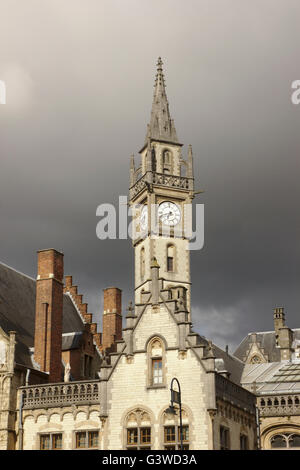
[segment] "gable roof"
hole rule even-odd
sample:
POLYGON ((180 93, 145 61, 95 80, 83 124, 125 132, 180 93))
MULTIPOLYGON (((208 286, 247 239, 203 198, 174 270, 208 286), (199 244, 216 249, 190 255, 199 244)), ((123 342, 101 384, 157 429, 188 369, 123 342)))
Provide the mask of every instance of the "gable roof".
MULTIPOLYGON (((251 335, 256 334, 256 342, 260 344, 260 347, 268 357, 269 362, 281 362, 280 349, 276 345, 275 331, 268 331, 266 332, 249 333, 242 341, 235 351, 233 355, 241 360, 248 355, 246 354, 250 349, 252 342, 251 335)), ((300 339, 300 329, 293 329, 294 339, 300 339)))
MULTIPOLYGON (((30 350, 34 345, 35 313, 35 301, 36 281, 32 278, 0 262, 0 326, 7 334, 11 331, 16 331, 16 340, 15 361, 19 364, 32 368, 33 366, 30 350)), ((84 331, 84 323, 71 299, 69 295, 64 294, 63 299, 63 333, 80 332, 84 331)))
MULTIPOLYGON (((225 351, 213 343, 212 344, 213 352, 216 359, 221 359, 223 363, 217 364, 217 369, 220 373, 222 369, 230 373, 230 380, 235 383, 241 385, 241 379, 243 372, 245 364, 238 358, 225 351)), ((209 345, 208 340, 204 337, 197 333, 197 344, 203 344, 207 346, 209 345)))

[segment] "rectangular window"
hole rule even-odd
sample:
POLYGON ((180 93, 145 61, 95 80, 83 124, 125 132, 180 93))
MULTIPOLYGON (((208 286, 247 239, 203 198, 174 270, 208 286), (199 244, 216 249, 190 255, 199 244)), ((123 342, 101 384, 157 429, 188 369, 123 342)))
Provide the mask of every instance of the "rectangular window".
POLYGON ((172 272, 174 269, 173 257, 169 257, 168 255, 167 260, 167 270, 168 272, 172 272))
POLYGON ((166 426, 164 429, 164 439, 165 443, 175 442, 175 426, 166 426))
POLYGON ((146 450, 150 450, 151 448, 151 429, 150 427, 146 427, 144 428, 128 428, 127 431, 127 450, 139 450, 141 449, 146 450))
POLYGON ((151 428, 141 428, 140 433, 140 438, 141 444, 149 444, 151 441, 151 428))
POLYGON ((50 434, 46 434, 40 435, 40 450, 61 450, 62 448, 62 434, 58 433, 48 433, 50 434))
POLYGON ((90 377, 91 373, 91 366, 92 358, 88 355, 84 355, 84 376, 86 377, 90 377))
POLYGON ((138 441, 138 429, 136 428, 132 428, 134 429, 127 429, 127 443, 128 445, 132 444, 136 444, 138 441))
MULTIPOLYGON (((165 426, 164 429, 164 449, 167 450, 180 450, 181 448, 181 443, 180 426, 165 426)), ((188 450, 189 448, 189 426, 187 425, 183 425, 182 428, 182 434, 183 450, 188 450)))
POLYGON ((41 435, 40 438, 40 450, 50 450, 50 435, 41 435))
POLYGON ((240 437, 240 450, 248 450, 248 437, 245 435, 241 434, 240 437))
POLYGON ((230 438, 229 429, 226 428, 222 426, 220 426, 220 449, 223 450, 229 450, 230 448, 230 438))
POLYGON ((90 431, 92 432, 88 432, 88 447, 91 448, 97 448, 98 446, 98 432, 96 431, 90 431))
POLYGON ((162 363, 162 359, 153 359, 152 362, 152 370, 153 384, 162 384, 163 380, 162 363))
POLYGON ((62 434, 52 434, 52 450, 61 450, 62 448, 62 434))
POLYGON ((98 448, 98 435, 99 435, 98 431, 81 431, 75 433, 75 443, 76 449, 93 449, 98 448))
POLYGON ((77 432, 76 435, 76 448, 85 448, 86 446, 86 432, 77 432))
MULTIPOLYGON (((188 425, 184 425, 183 427, 182 425, 182 439, 183 443, 189 441, 189 427, 188 425)), ((178 427, 178 439, 180 443, 180 427, 178 427)))

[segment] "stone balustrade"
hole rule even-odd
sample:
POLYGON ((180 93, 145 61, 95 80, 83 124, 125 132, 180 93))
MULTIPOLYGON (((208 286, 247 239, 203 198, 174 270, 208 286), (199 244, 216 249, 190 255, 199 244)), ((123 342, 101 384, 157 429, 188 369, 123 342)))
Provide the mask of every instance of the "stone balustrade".
POLYGON ((77 405, 81 405, 100 404, 100 382, 96 380, 94 381, 83 381, 63 383, 45 384, 41 385, 21 387, 20 389, 23 396, 23 409, 44 408, 66 406, 74 404, 77 405))
MULTIPOLYGON (((165 186, 172 188, 187 190, 193 190, 193 178, 172 175, 160 173, 153 173, 153 177, 152 181, 154 185, 165 186)), ((146 173, 141 177, 140 177, 130 189, 130 195, 131 199, 137 196, 146 186, 147 178, 146 173)))
POLYGON ((216 374, 215 378, 216 396, 221 399, 229 403, 237 405, 240 408, 252 414, 255 414, 255 397, 252 393, 238 385, 232 382, 220 374, 216 374))
POLYGON ((156 184, 171 187, 188 190, 192 188, 191 184, 193 183, 193 179, 191 178, 184 177, 165 174, 159 173, 154 173, 153 178, 153 183, 156 184))
POLYGON ((257 398, 257 405, 259 409, 260 415, 264 417, 273 416, 284 416, 300 415, 300 395, 286 394, 288 395, 267 395, 261 396, 257 398))

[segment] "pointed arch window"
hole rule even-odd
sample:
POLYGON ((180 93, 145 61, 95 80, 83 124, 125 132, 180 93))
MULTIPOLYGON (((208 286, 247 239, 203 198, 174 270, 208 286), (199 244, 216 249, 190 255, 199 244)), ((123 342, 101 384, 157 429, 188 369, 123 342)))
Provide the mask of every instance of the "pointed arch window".
MULTIPOLYGON (((168 410, 163 413, 162 432, 162 445, 164 450, 179 450, 181 447, 181 434, 180 423, 178 414, 174 415, 169 415, 168 410)), ((190 443, 190 439, 189 418, 187 413, 183 408, 182 413, 182 435, 183 449, 188 451, 190 443)))
POLYGON ((153 338, 151 342, 149 343, 148 348, 148 386, 155 387, 164 386, 165 382, 165 369, 164 365, 165 359, 165 350, 163 342, 160 338, 153 338))
POLYGON ((150 450, 152 442, 152 436, 151 419, 149 414, 145 411, 140 409, 136 409, 129 413, 126 418, 125 423, 125 448, 128 450, 150 450))
POLYGON ((273 449, 284 448, 300 448, 300 434, 294 433, 289 434, 285 433, 287 434, 278 434, 273 436, 270 441, 272 450, 273 449))

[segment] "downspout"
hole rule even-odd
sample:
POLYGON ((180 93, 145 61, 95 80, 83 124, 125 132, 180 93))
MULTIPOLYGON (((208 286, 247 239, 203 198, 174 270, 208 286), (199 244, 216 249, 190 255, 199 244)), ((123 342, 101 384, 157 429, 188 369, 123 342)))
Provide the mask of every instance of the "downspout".
POLYGON ((30 369, 27 369, 25 381, 25 385, 27 386, 29 385, 29 381, 30 369))
POLYGON ((261 445, 260 428, 260 414, 258 406, 256 405, 255 409, 256 411, 256 420, 257 438, 257 446, 258 450, 261 450, 261 445))
MULTIPOLYGON (((23 401, 23 391, 21 391, 20 401, 19 410, 19 450, 23 450, 23 423, 22 419, 23 401)), ((27 369, 26 374, 25 381, 25 385, 28 386, 29 382, 30 369, 27 369)))
POLYGON ((22 418, 23 400, 23 391, 21 391, 20 401, 19 410, 19 450, 23 450, 23 427, 22 418))

